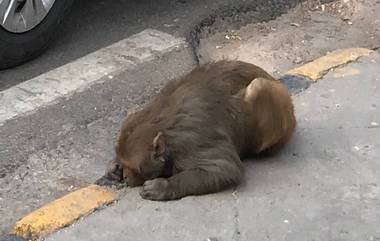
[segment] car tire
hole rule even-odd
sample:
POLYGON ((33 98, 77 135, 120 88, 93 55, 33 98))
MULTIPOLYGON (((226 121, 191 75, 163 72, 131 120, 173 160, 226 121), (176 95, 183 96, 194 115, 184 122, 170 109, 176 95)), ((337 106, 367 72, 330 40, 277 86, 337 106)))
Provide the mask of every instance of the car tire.
POLYGON ((4 69, 16 66, 32 59, 40 55, 45 50, 63 18, 72 4, 73 0, 57 0, 55 2, 46 16, 39 24, 29 31, 21 33, 13 33, 8 31, 0 25, 0 69, 4 69))

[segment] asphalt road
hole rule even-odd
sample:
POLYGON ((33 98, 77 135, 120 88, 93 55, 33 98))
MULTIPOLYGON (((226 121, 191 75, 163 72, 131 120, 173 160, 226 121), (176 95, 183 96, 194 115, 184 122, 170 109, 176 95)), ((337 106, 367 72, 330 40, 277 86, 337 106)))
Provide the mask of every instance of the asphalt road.
POLYGON ((58 32, 56 39, 52 43, 49 49, 41 56, 35 60, 18 67, 8 70, 0 71, 0 91, 32 78, 53 69, 72 61, 96 50, 128 37, 147 28, 159 29, 177 36, 184 36, 189 30, 194 23, 209 13, 211 9, 215 9, 222 5, 226 5, 231 0, 215 0, 211 1, 199 0, 126 0, 115 0, 111 1, 101 0, 76 0, 72 6, 72 10, 58 32))

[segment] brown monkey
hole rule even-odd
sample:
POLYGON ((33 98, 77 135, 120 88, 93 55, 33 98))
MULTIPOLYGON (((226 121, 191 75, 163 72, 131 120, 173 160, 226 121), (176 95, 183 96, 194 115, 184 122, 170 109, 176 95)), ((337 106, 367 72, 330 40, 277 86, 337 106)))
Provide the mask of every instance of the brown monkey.
POLYGON ((243 171, 241 158, 282 146, 290 137, 296 125, 291 97, 286 87, 259 67, 245 62, 224 60, 199 67, 180 79, 169 83, 156 98, 141 110, 135 113, 128 115, 121 128, 116 147, 116 157, 108 174, 126 181, 130 187, 143 185, 140 195, 144 198, 154 200, 173 200, 189 195, 196 195, 215 192, 238 183, 242 177, 243 171))

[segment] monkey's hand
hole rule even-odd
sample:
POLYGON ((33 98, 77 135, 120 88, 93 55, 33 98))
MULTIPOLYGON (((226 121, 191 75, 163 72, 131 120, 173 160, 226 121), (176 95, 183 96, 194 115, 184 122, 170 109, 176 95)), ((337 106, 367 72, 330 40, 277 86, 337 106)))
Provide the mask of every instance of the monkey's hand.
POLYGON ((170 200, 175 199, 175 195, 174 191, 171 187, 169 182, 168 179, 162 178, 156 178, 156 179, 145 181, 142 187, 140 194, 144 199, 155 200, 170 200))

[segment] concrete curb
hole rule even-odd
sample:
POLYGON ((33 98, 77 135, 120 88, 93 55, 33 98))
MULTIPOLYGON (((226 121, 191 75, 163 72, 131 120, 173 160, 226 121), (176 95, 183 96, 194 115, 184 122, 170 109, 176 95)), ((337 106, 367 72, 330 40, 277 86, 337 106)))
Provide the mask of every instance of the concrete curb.
POLYGON ((147 29, 130 37, 87 55, 81 58, 10 88, 0 92, 0 126, 4 125, 5 122, 18 116, 28 114, 37 110, 42 107, 53 104, 58 99, 62 97, 67 97, 76 92, 81 92, 93 85, 111 79, 120 72, 133 69, 140 64, 152 60, 158 55, 173 51, 174 50, 183 48, 186 43, 184 39, 175 37, 169 34, 153 29, 147 29))
POLYGON ((61 228, 69 225, 81 217, 89 214, 93 211, 116 200, 116 193, 110 189, 96 185, 90 185, 90 186, 77 190, 51 202, 34 211, 17 221, 12 228, 11 233, 7 240, 13 240, 9 238, 23 238, 29 240, 35 240, 42 236, 53 232, 61 228))
POLYGON ((340 49, 330 52, 323 56, 303 65, 290 70, 287 73, 288 75, 303 76, 308 78, 314 82, 321 78, 330 70, 334 68, 348 63, 356 60, 361 57, 368 56, 374 51, 369 49, 363 48, 348 48, 346 49, 340 49))

